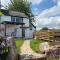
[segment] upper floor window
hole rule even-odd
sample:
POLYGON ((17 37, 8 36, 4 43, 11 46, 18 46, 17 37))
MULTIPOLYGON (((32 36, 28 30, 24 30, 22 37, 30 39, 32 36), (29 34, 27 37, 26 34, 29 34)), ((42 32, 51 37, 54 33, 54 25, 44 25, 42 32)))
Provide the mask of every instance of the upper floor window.
POLYGON ((22 18, 18 17, 16 17, 16 22, 18 23, 22 23, 22 18))
POLYGON ((12 17, 12 21, 11 19, 12 22, 22 23, 22 18, 18 17, 12 17))
POLYGON ((14 17, 13 16, 11 21, 13 22, 16 22, 16 18, 14 17))

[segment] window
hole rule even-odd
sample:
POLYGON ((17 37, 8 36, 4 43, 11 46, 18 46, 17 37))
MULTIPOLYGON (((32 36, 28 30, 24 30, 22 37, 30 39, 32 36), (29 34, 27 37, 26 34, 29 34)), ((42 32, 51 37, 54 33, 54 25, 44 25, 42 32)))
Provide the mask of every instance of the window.
POLYGON ((22 23, 22 18, 18 17, 16 17, 16 22, 18 23, 22 23))
POLYGON ((12 21, 11 19, 12 22, 22 23, 22 18, 18 17, 12 17, 12 21))
POLYGON ((16 22, 16 17, 12 17, 12 21, 11 19, 12 22, 16 22))

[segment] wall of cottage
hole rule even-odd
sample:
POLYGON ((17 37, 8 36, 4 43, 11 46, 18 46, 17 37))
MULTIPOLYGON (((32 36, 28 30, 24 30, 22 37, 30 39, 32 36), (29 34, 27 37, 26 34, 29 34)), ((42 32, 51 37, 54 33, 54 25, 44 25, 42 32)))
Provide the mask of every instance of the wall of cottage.
POLYGON ((25 25, 25 27, 29 27, 29 19, 27 18, 23 18, 23 23, 25 23, 24 27, 25 25))
MULTIPOLYGON (((6 25, 8 26, 6 30, 6 34, 10 36, 11 36, 11 33, 14 32, 14 29, 17 28, 16 37, 17 37, 21 38, 22 36, 22 29, 20 27, 21 25, 14 26, 12 25, 10 26, 6 25)), ((25 23, 24 27, 28 27, 26 28, 25 29, 25 38, 33 38, 33 33, 35 29, 33 27, 32 30, 30 30, 29 25, 29 19, 27 18, 23 18, 23 23, 25 23)), ((11 21, 11 16, 1 16, 1 21, 11 21)), ((1 34, 2 32, 4 36, 4 31, 1 31, 0 34, 3 35, 1 34)), ((1 27, 2 27, 2 26, 1 25, 1 27)), ((4 27, 3 26, 3 28, 4 28, 4 27)))
POLYGON ((11 16, 1 16, 1 21, 11 21, 11 16))

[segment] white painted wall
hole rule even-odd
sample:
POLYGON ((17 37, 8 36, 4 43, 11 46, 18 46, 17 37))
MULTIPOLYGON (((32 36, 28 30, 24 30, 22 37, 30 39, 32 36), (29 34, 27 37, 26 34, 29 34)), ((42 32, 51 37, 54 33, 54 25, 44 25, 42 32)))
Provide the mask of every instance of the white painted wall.
POLYGON ((11 33, 14 32, 14 28, 7 28, 6 30, 6 34, 10 36, 11 36, 11 33))
POLYGON ((25 23, 25 26, 28 27, 29 27, 29 19, 27 18, 23 18, 23 23, 25 23))
POLYGON ((19 28, 18 30, 17 28, 16 37, 20 37, 21 39, 22 35, 22 29, 19 28))
POLYGON ((35 29, 33 28, 31 31, 28 27, 28 29, 25 29, 25 38, 33 38, 33 33, 35 29))
POLYGON ((25 38, 29 38, 29 29, 25 29, 25 38))
POLYGON ((3 30, 2 32, 1 30, 0 35, 0 36, 4 36, 5 35, 3 30))
POLYGON ((16 37, 22 37, 22 29, 20 29, 20 25, 16 25, 15 27, 9 28, 8 28, 6 32, 7 32, 7 34, 11 36, 11 33, 14 32, 14 29, 17 28, 16 37))
POLYGON ((11 16, 1 16, 1 21, 11 21, 11 16))

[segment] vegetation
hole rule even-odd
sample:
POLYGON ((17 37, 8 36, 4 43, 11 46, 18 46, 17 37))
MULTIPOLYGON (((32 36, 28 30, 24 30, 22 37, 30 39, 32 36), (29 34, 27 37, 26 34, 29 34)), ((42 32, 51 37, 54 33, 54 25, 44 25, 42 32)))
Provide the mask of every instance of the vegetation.
POLYGON ((3 16, 4 15, 1 11, 0 14, 0 16, 3 16))
POLYGON ((0 59, 3 60, 7 60, 8 54, 8 52, 3 53, 1 56, 0 54, 0 59))
POLYGON ((20 53, 20 48, 24 42, 24 40, 18 39, 16 39, 15 42, 16 42, 17 52, 20 53))
POLYGON ((31 40, 30 45, 33 50, 37 53, 40 53, 41 52, 39 48, 40 43, 44 42, 42 41, 37 39, 35 40, 31 40))
POLYGON ((48 27, 44 27, 40 30, 48 30, 48 27))
POLYGON ((3 60, 7 60, 7 57, 9 52, 8 51, 8 47, 6 47, 6 44, 4 39, 2 38, 4 37, 0 37, 0 59, 3 60), (3 57, 4 57, 4 58, 3 59, 3 57))
POLYGON ((29 17, 33 15, 31 9, 30 5, 32 5, 26 0, 10 0, 11 2, 12 3, 8 5, 8 9, 11 10, 20 12, 24 13, 29 17))

